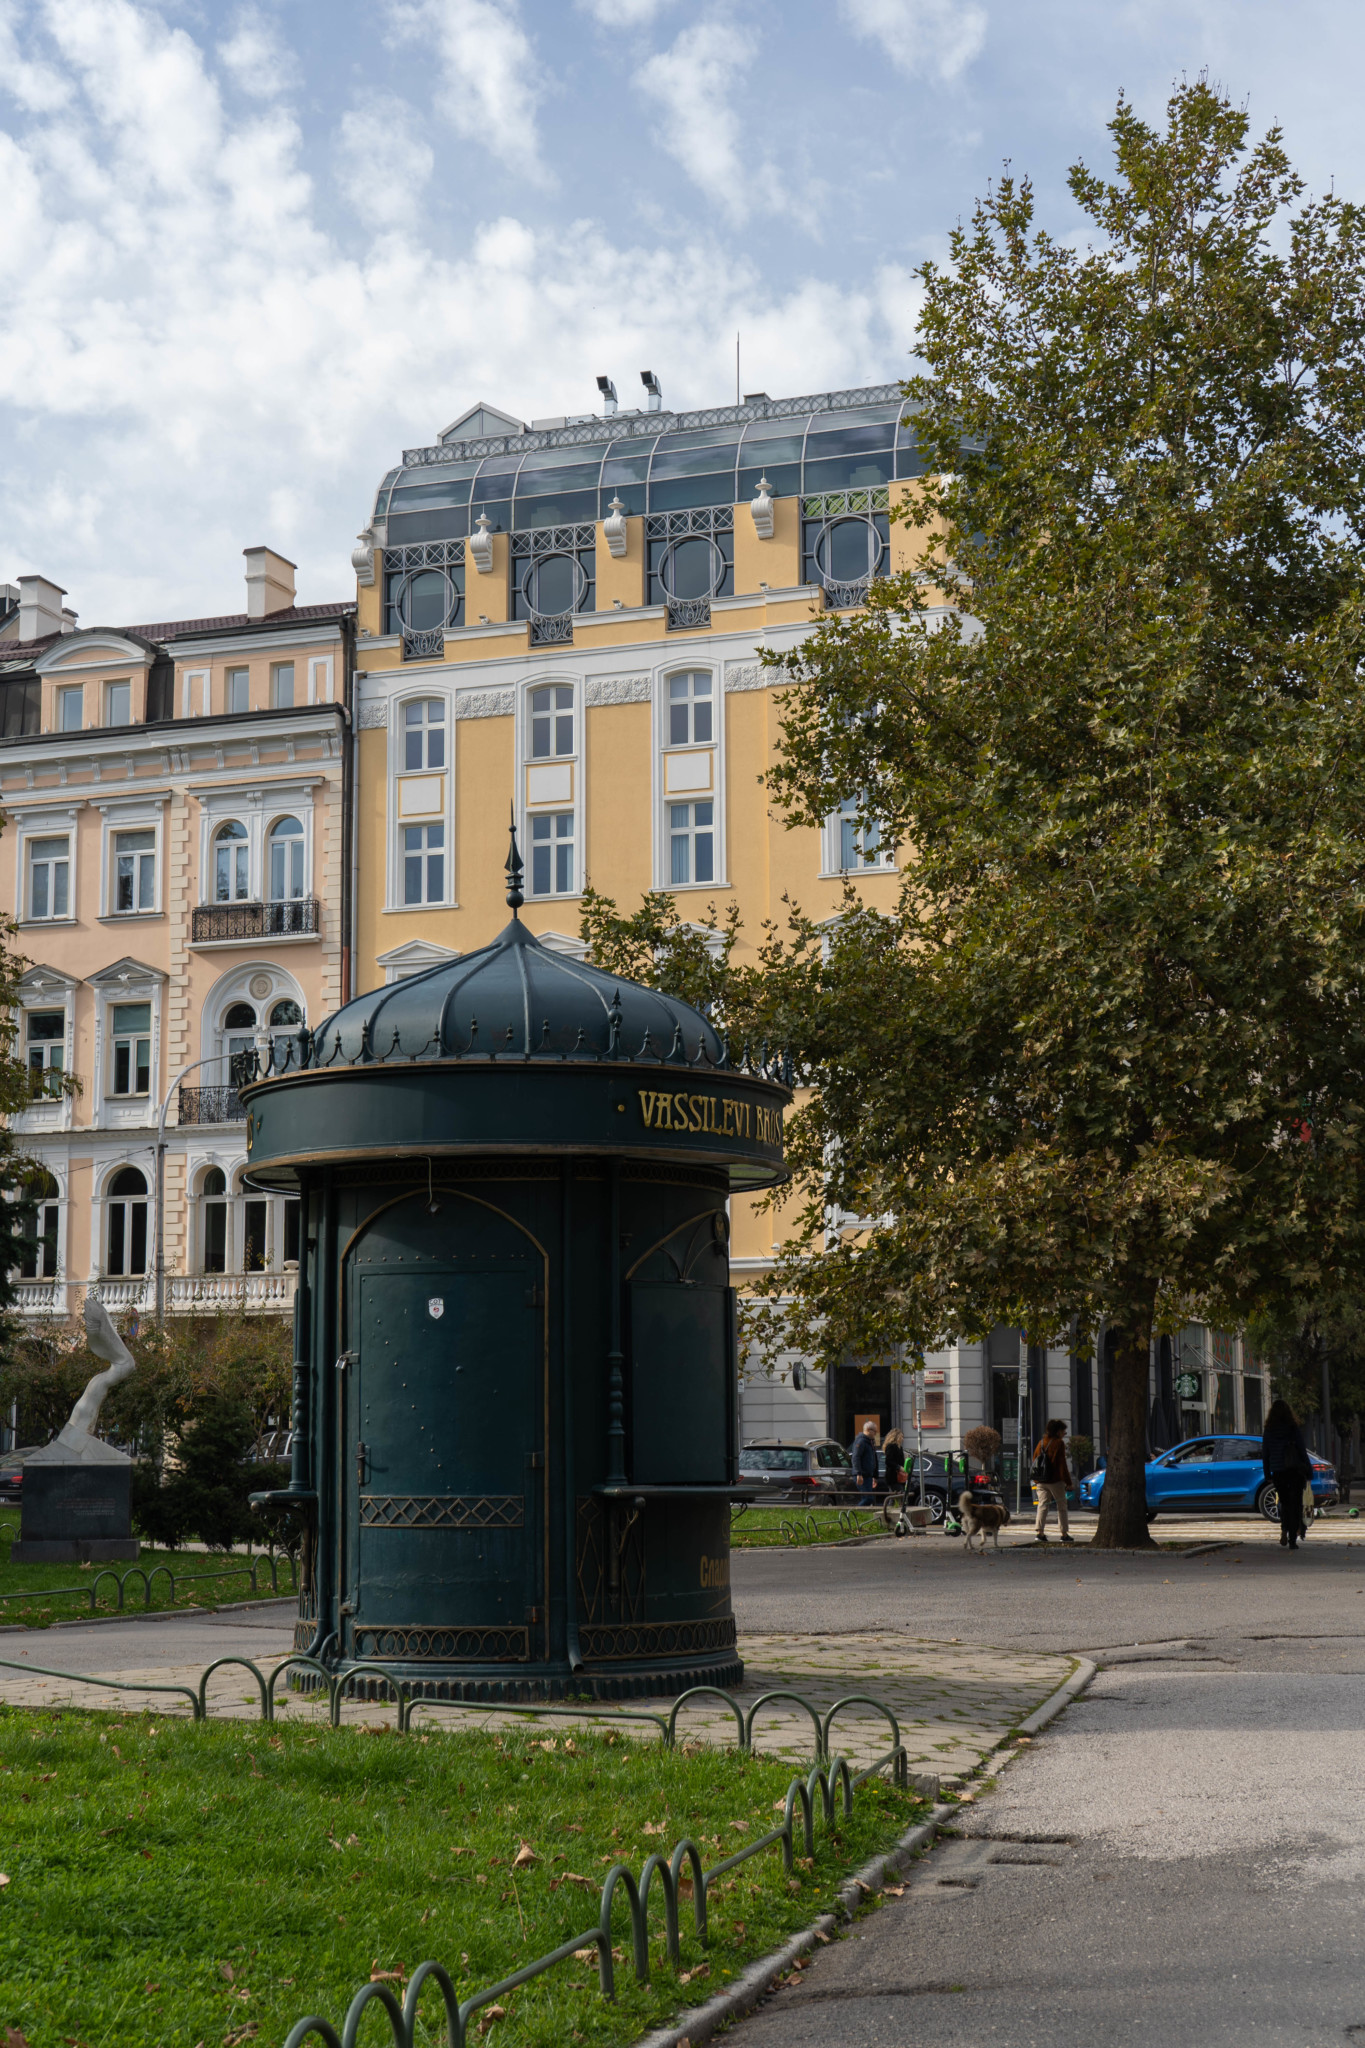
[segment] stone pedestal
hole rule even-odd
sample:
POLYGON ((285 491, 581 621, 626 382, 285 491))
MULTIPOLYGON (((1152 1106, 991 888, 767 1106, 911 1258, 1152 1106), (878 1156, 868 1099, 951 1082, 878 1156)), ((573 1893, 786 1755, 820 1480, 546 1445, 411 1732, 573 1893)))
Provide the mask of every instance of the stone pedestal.
POLYGON ((102 1457, 73 1459, 59 1442, 25 1460, 21 1501, 21 1534, 10 1548, 11 1563, 79 1563, 137 1559, 140 1545, 131 1533, 130 1513, 131 1461, 101 1444, 102 1457))

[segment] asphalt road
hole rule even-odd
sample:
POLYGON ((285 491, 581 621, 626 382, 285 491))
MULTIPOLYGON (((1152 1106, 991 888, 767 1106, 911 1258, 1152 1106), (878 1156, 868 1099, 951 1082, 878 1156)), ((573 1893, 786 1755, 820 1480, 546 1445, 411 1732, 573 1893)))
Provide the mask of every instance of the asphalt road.
POLYGON ((1194 1560, 1021 1551, 982 1562, 922 1546, 743 1556, 734 1562, 741 1627, 865 1628, 876 1614, 885 1626, 924 1635, 1089 1652, 1103 1667, 1093 1686, 962 1817, 961 1839, 944 1841, 916 1867, 902 1899, 888 1899, 734 2032, 736 2048, 986 2048, 1071 2048, 1088 2039, 1112 2048, 1314 2048, 1365 2041, 1365 1973, 1360 1964, 1360 1885, 1365 1868, 1365 1548, 1312 1544, 1292 1555, 1260 1543, 1194 1560))

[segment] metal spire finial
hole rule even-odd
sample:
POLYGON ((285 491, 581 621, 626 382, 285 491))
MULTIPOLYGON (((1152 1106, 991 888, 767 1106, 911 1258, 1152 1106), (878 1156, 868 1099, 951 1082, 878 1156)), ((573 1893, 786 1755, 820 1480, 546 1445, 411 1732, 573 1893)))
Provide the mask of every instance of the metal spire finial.
POLYGON ((515 915, 523 904, 522 877, 525 868, 517 844, 514 806, 510 806, 510 849, 505 871, 508 883, 506 900, 515 915))

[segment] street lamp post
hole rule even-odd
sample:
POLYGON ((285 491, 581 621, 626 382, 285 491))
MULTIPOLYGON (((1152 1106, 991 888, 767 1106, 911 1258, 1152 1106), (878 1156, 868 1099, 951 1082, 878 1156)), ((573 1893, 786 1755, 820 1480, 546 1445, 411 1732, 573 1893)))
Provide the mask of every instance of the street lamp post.
POLYGON ((189 1062, 179 1070, 160 1104, 155 1152, 155 1317, 158 1328, 164 1325, 164 1181, 166 1121, 171 1099, 188 1073, 217 1060, 218 1055, 210 1055, 189 1062))

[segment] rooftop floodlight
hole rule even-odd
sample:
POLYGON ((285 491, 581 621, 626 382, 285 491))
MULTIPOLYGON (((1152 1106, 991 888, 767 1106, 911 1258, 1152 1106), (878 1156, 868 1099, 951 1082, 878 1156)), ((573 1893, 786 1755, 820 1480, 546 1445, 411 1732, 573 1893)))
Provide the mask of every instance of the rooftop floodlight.
POLYGON ((603 399, 604 415, 610 416, 616 413, 618 406, 617 392, 614 383, 608 375, 597 375, 596 382, 603 399))
POLYGON ((662 396, 661 386, 655 374, 650 370, 642 370, 640 373, 641 381, 648 395, 648 411, 655 412, 661 410, 662 396))

